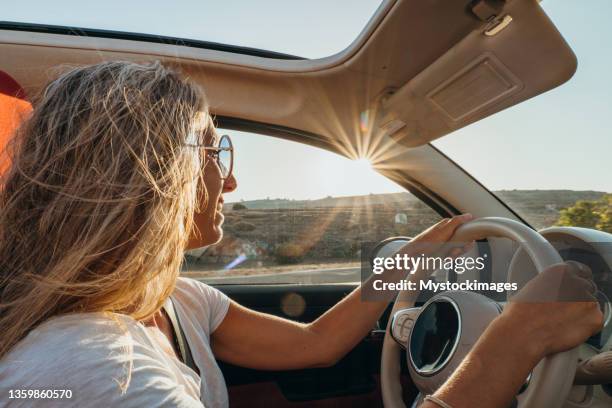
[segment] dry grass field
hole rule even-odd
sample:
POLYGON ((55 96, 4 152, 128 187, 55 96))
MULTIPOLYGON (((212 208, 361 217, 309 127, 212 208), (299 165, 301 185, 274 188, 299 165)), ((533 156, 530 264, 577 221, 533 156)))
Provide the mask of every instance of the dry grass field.
MULTIPOLYGON (((298 264, 300 270, 315 270, 321 268, 339 268, 357 264, 360 260, 360 249, 363 243, 374 242, 393 236, 413 236, 439 220, 440 216, 408 193, 398 193, 348 197, 329 197, 319 200, 292 200, 272 199, 242 202, 243 210, 240 205, 226 204, 225 211, 224 238, 220 244, 203 250, 190 251, 185 257, 184 274, 196 277, 214 276, 220 272, 225 276, 280 273, 295 270, 298 264)), ((559 190, 529 190, 496 191, 498 196, 537 228, 553 225, 558 218, 560 209, 571 205, 578 200, 590 200, 599 198, 603 193, 588 191, 583 192, 559 190)))

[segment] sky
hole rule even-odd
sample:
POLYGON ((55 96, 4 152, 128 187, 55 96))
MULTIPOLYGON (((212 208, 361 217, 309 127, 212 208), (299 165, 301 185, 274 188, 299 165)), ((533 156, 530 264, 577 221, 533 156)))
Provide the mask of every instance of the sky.
POLYGON ((612 54, 610 50, 612 39, 612 27, 607 18, 612 14, 612 0, 546 0, 541 3, 548 14, 577 56, 578 68, 574 77, 561 86, 451 134, 433 143, 491 189, 557 189, 594 190, 612 192, 612 105, 609 98, 612 93, 612 54))
MULTIPOLYGON (((611 129, 612 107, 608 99, 612 91, 612 55, 609 51, 612 40, 612 28, 607 19, 612 13, 612 0, 543 0, 543 7, 577 55, 579 63, 575 76, 564 85, 439 139, 433 143, 490 189, 562 189, 612 191, 612 133, 611 129)), ((75 0, 13 1, 3 7, 2 20, 77 26, 159 34, 261 48, 311 58, 323 57, 341 51, 356 37, 380 4, 380 0, 315 0, 292 2, 278 0, 179 1, 109 0, 85 3, 75 0)), ((297 199, 401 191, 399 187, 375 173, 364 163, 354 163, 333 154, 295 143, 232 132, 237 151, 236 172, 239 179, 239 189, 229 197, 230 201, 268 197, 297 199)))
POLYGON ((380 4, 382 0, 319 0, 297 1, 275 0, 226 0, 222 1, 204 0, 110 0, 87 2, 80 0, 18 0, 3 5, 0 20, 66 25, 164 35, 252 47, 287 53, 308 58, 316 58, 328 56, 343 50, 356 38, 380 4))

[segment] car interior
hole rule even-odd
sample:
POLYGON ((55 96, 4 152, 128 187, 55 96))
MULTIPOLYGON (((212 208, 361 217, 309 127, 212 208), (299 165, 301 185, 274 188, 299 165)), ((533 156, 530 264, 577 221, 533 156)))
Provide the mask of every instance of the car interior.
MULTIPOLYGON (((438 149, 431 142, 570 81, 577 67, 577 57, 536 0, 462 0, 432 1, 384 0, 356 39, 343 51, 325 58, 309 59, 251 48, 145 34, 5 21, 0 21, 0 145, 2 151, 22 118, 31 110, 31 98, 65 66, 93 64, 104 60, 149 61, 159 60, 184 72, 204 88, 218 127, 313 146, 351 159, 368 158, 377 172, 417 198, 441 218, 468 212, 485 220, 462 232, 464 238, 479 240, 477 251, 490 255, 487 267, 479 279, 526 282, 546 265, 562 259, 578 260, 591 266, 601 292, 612 293, 610 248, 593 243, 612 243, 612 234, 578 227, 552 227, 536 232, 524 219, 438 149), (516 242, 528 242, 527 255, 516 242)), ((427 305, 445 300, 425 292, 417 299, 397 298, 366 337, 338 363, 330 367, 277 372, 253 370, 219 362, 229 389, 230 406, 325 407, 412 407, 456 365, 459 354, 434 375, 424 374, 416 368, 407 340, 398 331, 407 319, 414 322, 427 305)), ((521 408, 560 407, 612 407, 612 344, 609 301, 602 301, 607 320, 603 331, 575 350, 554 356, 538 366, 515 403, 521 408)), ((249 279, 235 282, 209 281, 233 300, 255 310, 305 322, 316 319, 361 283, 357 281, 328 283, 264 283, 249 279)), ((486 308, 494 318, 504 300, 487 293, 486 299, 458 298, 450 300, 465 325, 473 308, 486 308)), ((453 327, 454 311, 438 305, 440 320, 453 327)), ((376 250, 388 250, 398 240, 390 240, 376 250)), ((0 172, 10 164, 4 157, 0 161, 0 172)))

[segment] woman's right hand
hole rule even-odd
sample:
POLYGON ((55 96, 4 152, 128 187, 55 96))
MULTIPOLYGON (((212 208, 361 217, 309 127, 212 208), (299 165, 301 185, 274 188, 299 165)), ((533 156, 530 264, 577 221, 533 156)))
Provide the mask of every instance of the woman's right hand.
POLYGON ((500 317, 501 323, 507 327, 508 333, 518 334, 525 340, 525 344, 532 353, 534 358, 542 358, 548 355, 568 350, 577 346, 602 329, 603 315, 595 296, 597 288, 592 279, 592 274, 588 266, 570 261, 551 266, 530 281, 515 295, 509 301, 500 317))

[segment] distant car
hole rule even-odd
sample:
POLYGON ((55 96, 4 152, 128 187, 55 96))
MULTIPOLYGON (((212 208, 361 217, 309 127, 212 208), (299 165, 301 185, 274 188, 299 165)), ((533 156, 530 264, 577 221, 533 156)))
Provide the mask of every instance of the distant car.
MULTIPOLYGON (((62 64, 88 64, 104 60, 162 61, 179 67, 204 87, 219 128, 235 133, 249 143, 295 145, 319 155, 322 150, 353 159, 367 158, 377 172, 403 189, 401 193, 315 200, 265 199, 244 203, 246 208, 227 209, 227 243, 187 254, 185 273, 200 277, 250 308, 302 321, 314 320, 360 283, 364 243, 375 243, 391 236, 409 236, 441 218, 467 211, 478 217, 498 217, 494 237, 481 224, 479 254, 488 256, 487 269, 474 276, 462 276, 439 270, 435 279, 504 282, 508 277, 508 265, 514 264, 512 279, 528 281, 544 263, 556 258, 526 259, 508 237, 519 230, 534 238, 530 225, 510 207, 430 143, 434 140, 569 81, 576 69, 577 58, 536 1, 418 1, 385 0, 360 34, 342 53, 313 60, 251 48, 124 32, 0 21, 0 86, 3 117, 7 119, 17 99, 21 105, 44 85, 62 64)), ((391 320, 392 304, 376 328, 334 367, 280 372, 256 371, 221 363, 232 406, 321 407, 398 406, 421 402, 428 381, 441 381, 457 347, 453 347, 437 369, 427 373, 416 367, 412 353, 401 359, 400 349, 407 346, 406 340, 390 341, 390 334, 405 327, 405 321, 391 320)), ((612 393, 607 385, 571 386, 578 361, 595 356, 610 345, 610 325, 602 333, 562 358, 562 365, 540 365, 518 399, 520 408, 569 406, 612 407, 612 393)), ((584 228, 552 227, 539 231, 565 258, 590 264, 601 287, 608 288, 612 256, 596 243, 612 243, 612 234, 584 228)), ((317 173, 316 166, 306 169, 275 162, 264 155, 257 157, 262 168, 276 166, 284 177, 306 173, 322 183, 325 177, 352 178, 358 171, 346 160, 346 170, 334 175, 317 173)), ((449 309, 448 320, 437 323, 453 331, 446 340, 455 342, 470 329, 449 309)), ((2 143, 6 143, 12 122, 5 119, 2 143)), ((440 298, 428 293, 419 300, 420 305, 440 298)), ((554 202, 541 207, 554 213, 560 207, 554 202)), ((534 254, 550 253, 536 240, 541 247, 534 254)), ((238 161, 250 153, 237 151, 238 161)), ((393 313, 398 319, 413 316, 393 313)))

